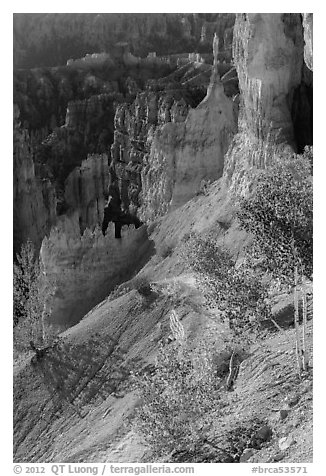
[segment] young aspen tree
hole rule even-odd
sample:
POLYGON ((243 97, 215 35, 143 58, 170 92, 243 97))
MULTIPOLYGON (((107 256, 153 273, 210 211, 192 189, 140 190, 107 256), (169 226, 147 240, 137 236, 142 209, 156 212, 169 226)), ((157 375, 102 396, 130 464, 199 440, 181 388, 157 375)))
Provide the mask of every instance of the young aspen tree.
MULTIPOLYGON (((260 259, 260 265, 275 278, 280 279, 283 283, 292 287, 294 294, 294 318, 296 341, 297 362, 299 374, 307 365, 308 360, 305 337, 302 352, 299 330, 299 308, 298 287, 304 276, 312 278, 312 265, 313 233, 312 224, 313 202, 311 164, 305 156, 295 156, 291 157, 284 157, 273 166, 260 173, 253 194, 241 201, 238 216, 240 223, 245 230, 253 235, 252 255, 260 259)), ((303 330, 305 336, 306 332, 306 317, 304 317, 303 330)))

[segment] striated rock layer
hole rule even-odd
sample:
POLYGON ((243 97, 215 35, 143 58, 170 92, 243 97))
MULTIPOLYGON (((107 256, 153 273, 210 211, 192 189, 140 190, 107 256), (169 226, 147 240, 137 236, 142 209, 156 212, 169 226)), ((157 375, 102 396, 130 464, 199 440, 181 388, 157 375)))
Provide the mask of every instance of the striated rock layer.
POLYGON ((81 237, 80 232, 78 215, 77 213, 69 217, 65 216, 60 219, 58 225, 51 230, 49 237, 43 240, 40 254, 46 273, 51 280, 55 282, 56 291, 51 306, 51 313, 50 324, 55 327, 66 328, 76 324, 86 313, 107 296, 116 284, 129 279, 143 266, 153 251, 153 243, 148 239, 145 225, 136 230, 133 226, 122 228, 121 239, 114 239, 114 226, 111 222, 104 237, 99 227, 92 232, 87 228, 81 237))
POLYGON ((293 100, 295 91, 299 88, 302 80, 303 52, 304 46, 301 14, 269 14, 237 14, 233 40, 233 48, 234 62, 237 70, 241 95, 241 103, 239 121, 239 132, 234 138, 227 155, 224 175, 226 182, 238 189, 246 189, 248 184, 247 173, 250 169, 251 176, 254 168, 265 168, 273 159, 273 155, 284 149, 296 150, 296 145, 292 114, 293 100))

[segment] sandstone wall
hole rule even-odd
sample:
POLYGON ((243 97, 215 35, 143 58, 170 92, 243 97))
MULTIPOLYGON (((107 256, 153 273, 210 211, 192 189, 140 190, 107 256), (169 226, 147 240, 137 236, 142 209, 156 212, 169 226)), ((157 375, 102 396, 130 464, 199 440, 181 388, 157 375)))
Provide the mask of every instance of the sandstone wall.
POLYGON ((120 195, 124 209, 133 212, 140 206, 139 195, 141 191, 141 171, 149 151, 156 130, 169 122, 177 123, 185 120, 189 109, 189 106, 182 96, 179 90, 171 91, 149 91, 138 93, 134 101, 130 104, 123 104, 118 106, 116 111, 114 125, 115 125, 114 142, 111 148, 111 157, 119 183, 120 195))
POLYGON ((122 239, 114 239, 114 225, 110 223, 105 237, 98 226, 93 232, 87 228, 81 237, 79 226, 78 213, 69 217, 65 216, 60 219, 58 225, 52 229, 50 235, 43 240, 40 254, 46 273, 56 284, 56 292, 51 307, 52 311, 50 321, 51 325, 61 328, 66 328, 75 324, 91 309, 108 295, 115 285, 128 279, 145 264, 153 250, 153 243, 147 238, 146 226, 136 229, 132 226, 122 228, 122 239))
POLYGON ((151 220, 182 205, 197 193, 203 180, 214 181, 222 176, 224 164, 224 156, 237 129, 235 103, 225 95, 223 85, 216 71, 213 75, 204 100, 194 109, 190 109, 185 122, 177 124, 168 123, 161 130, 157 131, 152 144, 147 164, 142 171, 142 217, 147 220, 151 220))
POLYGON ((227 154, 224 175, 226 182, 236 188, 245 190, 248 184, 247 171, 252 175, 255 168, 263 168, 272 161, 274 155, 284 149, 295 150, 296 146, 292 115, 293 97, 302 80, 303 55, 304 46, 302 22, 300 14, 237 14, 233 40, 233 56, 238 75, 241 94, 241 101, 239 121, 239 132, 234 138, 231 146, 227 154))
POLYGON ((304 38, 305 43, 304 52, 304 56, 305 62, 307 66, 310 70, 313 70, 313 14, 311 13, 303 13, 302 16, 303 16, 304 38))
POLYGON ((103 220, 105 201, 105 195, 107 192, 109 181, 108 156, 105 154, 97 155, 90 155, 82 163, 80 167, 76 167, 70 174, 66 180, 65 185, 65 202, 68 209, 73 211, 78 214, 78 219, 81 233, 87 228, 93 229, 97 225, 101 225, 103 220))
POLYGON ((40 179, 35 176, 35 170, 31 152, 29 145, 29 137, 27 132, 20 128, 18 120, 19 114, 18 109, 15 109, 14 140, 13 188, 13 194, 14 252, 19 252, 21 245, 29 239, 33 242, 38 251, 44 236, 56 219, 56 196, 55 191, 50 182, 45 179, 40 179))

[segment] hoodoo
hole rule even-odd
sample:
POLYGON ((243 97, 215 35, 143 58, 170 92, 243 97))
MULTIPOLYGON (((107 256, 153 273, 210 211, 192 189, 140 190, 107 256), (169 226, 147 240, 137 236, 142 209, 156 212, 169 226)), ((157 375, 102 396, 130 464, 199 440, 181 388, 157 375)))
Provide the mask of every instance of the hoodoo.
POLYGON ((313 132, 312 121, 313 73, 313 15, 309 13, 81 14, 14 14, 14 311, 13 315, 14 359, 14 463, 77 463, 81 473, 98 463, 266 463, 312 463, 313 296, 312 269, 313 241, 313 132))

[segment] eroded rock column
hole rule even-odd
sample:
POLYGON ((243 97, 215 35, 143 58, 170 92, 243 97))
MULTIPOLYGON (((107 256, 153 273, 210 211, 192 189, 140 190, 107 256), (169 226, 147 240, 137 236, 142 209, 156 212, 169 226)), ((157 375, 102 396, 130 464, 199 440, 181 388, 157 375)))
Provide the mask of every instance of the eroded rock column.
POLYGON ((261 14, 237 14, 234 32, 233 47, 234 62, 238 73, 241 94, 239 124, 239 132, 234 139, 227 155, 224 174, 227 183, 236 186, 239 190, 248 186, 247 171, 256 168, 265 168, 273 159, 274 154, 285 148, 296 149, 291 111, 294 92, 301 82, 303 61, 303 32, 301 14, 279 14, 263 13, 261 14))
POLYGON ((190 109, 185 122, 177 123, 170 122, 157 132, 153 140, 147 163, 142 172, 142 217, 146 220, 154 219, 182 205, 197 194, 203 180, 213 181, 221 177, 223 172, 225 154, 237 129, 236 107, 233 101, 225 95, 224 88, 216 70, 212 76, 206 97, 195 109, 190 109))

